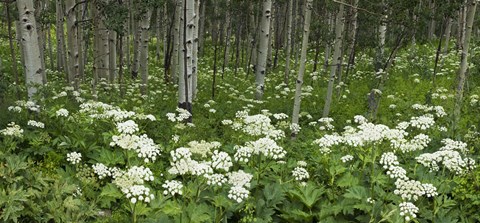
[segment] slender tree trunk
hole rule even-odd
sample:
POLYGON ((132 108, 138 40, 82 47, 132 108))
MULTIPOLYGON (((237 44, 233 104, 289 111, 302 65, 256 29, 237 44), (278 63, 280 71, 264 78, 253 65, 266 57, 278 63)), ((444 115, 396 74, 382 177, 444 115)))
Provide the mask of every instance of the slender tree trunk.
POLYGON ((114 83, 116 81, 117 77, 117 34, 115 31, 111 30, 109 32, 109 46, 108 44, 109 50, 109 81, 110 83, 114 83))
POLYGON ((224 78, 225 68, 227 65, 228 67, 229 60, 230 42, 231 42, 230 39, 232 26, 231 21, 231 15, 229 9, 229 0, 226 0, 227 7, 225 15, 225 19, 226 31, 225 40, 224 55, 222 69, 222 79, 224 78))
POLYGON ((174 20, 175 28, 174 26, 173 49, 173 54, 171 74, 174 83, 179 82, 179 88, 181 80, 179 78, 179 69, 180 65, 179 56, 181 53, 180 46, 181 40, 180 36, 182 24, 181 17, 182 1, 176 1, 175 14, 174 20))
POLYGON ((95 33, 94 38, 94 46, 93 50, 94 54, 94 72, 96 72, 98 78, 108 80, 109 74, 109 46, 108 48, 109 43, 108 39, 109 33, 104 23, 104 18, 101 14, 99 10, 96 5, 93 5, 94 15, 94 29, 95 33))
POLYGON ((263 0, 263 6, 260 27, 260 35, 258 48, 257 55, 257 61, 255 69, 255 74, 256 80, 255 79, 256 86, 255 100, 262 100, 263 95, 265 87, 266 65, 268 46, 268 41, 270 37, 270 28, 271 10, 272 0, 263 0))
POLYGON ((41 67, 44 72, 42 72, 42 78, 43 84, 47 84, 47 79, 45 71, 45 66, 46 68, 45 61, 45 52, 46 44, 43 24, 36 18, 40 18, 40 17, 43 13, 44 8, 43 10, 44 5, 42 1, 38 1, 36 2, 37 6, 34 5, 35 11, 36 24, 38 41, 38 45, 41 59, 40 58, 41 66, 41 67))
POLYGON ((195 99, 198 92, 197 86, 198 76, 198 57, 199 43, 198 39, 199 35, 199 24, 200 20, 199 16, 200 4, 200 0, 195 0, 194 5, 194 15, 193 34, 193 38, 192 59, 192 101, 195 99))
POLYGON ((460 50, 461 48, 461 46, 464 42, 464 34, 466 21, 466 17, 467 11, 466 13, 467 8, 465 5, 467 0, 463 0, 461 1, 465 3, 464 5, 463 3, 459 11, 457 21, 457 32, 456 39, 457 37, 456 44, 456 50, 460 50))
POLYGON ((65 52, 64 23, 64 14, 63 5, 61 0, 56 0, 56 29, 57 51, 57 70, 65 72, 67 75, 67 82, 70 82, 67 69, 65 68, 67 64, 67 61, 65 52))
POLYGON ((435 4, 435 0, 430 0, 429 6, 431 13, 431 17, 432 17, 429 22, 428 27, 428 39, 431 40, 435 37, 436 22, 434 17, 436 9, 435 4))
POLYGON ((149 38, 150 20, 152 13, 152 9, 145 9, 145 12, 141 15, 140 26, 140 33, 138 41, 139 41, 139 46, 138 44, 139 50, 138 54, 139 59, 138 63, 140 75, 142 80, 141 88, 141 92, 143 95, 147 95, 148 83, 148 48, 149 38))
POLYGON ((300 66, 296 83, 296 89, 294 99, 294 105, 292 119, 292 130, 291 137, 295 139, 299 129, 299 123, 298 125, 299 118, 301 99, 302 88, 304 72, 305 72, 305 67, 306 59, 310 30, 310 25, 311 15, 313 0, 307 0, 305 10, 305 16, 304 23, 303 36, 301 54, 300 66))
POLYGON ((288 5, 288 11, 287 15, 288 19, 287 24, 287 30, 285 47, 286 51, 286 60, 285 67, 284 84, 288 85, 290 69, 290 65, 291 55, 290 56, 291 51, 292 35, 292 27, 293 9, 292 11, 293 5, 293 0, 289 0, 288 5))
POLYGON ((67 26, 68 34, 67 32, 68 48, 67 53, 69 62, 67 67, 68 69, 68 80, 69 84, 73 86, 77 89, 79 88, 79 82, 80 78, 79 71, 78 43, 77 30, 77 17, 75 5, 75 0, 66 0, 65 5, 66 13, 65 13, 67 20, 67 26))
MULTIPOLYGON (((78 52, 79 70, 79 74, 81 81, 85 81, 85 66, 87 62, 88 58, 88 51, 89 35, 90 29, 83 29, 83 26, 78 26, 77 24, 77 38, 78 52)), ((89 17, 88 18, 89 14, 88 6, 88 2, 83 3, 83 9, 79 12, 77 16, 78 18, 82 18, 82 21, 86 21, 89 17)))
POLYGON ((203 56, 204 48, 204 39, 205 21, 205 13, 207 1, 205 0, 203 1, 199 1, 200 5, 199 25, 198 38, 198 54, 201 56, 203 56))
MULTIPOLYGON (((328 40, 327 40, 325 45, 324 64, 324 69, 325 73, 328 72, 328 69, 330 65, 329 62, 329 60, 331 52, 331 42, 328 40)), ((328 24, 329 33, 332 33, 334 29, 335 24, 334 20, 334 16, 330 13, 327 12, 328 23, 327 26, 328 24)))
POLYGON ((444 44, 442 54, 443 52, 443 57, 444 57, 448 54, 450 38, 451 34, 452 24, 452 20, 451 18, 447 18, 447 22, 444 35, 444 44))
POLYGON ((17 5, 19 16, 20 22, 19 26, 21 35, 21 42, 20 42, 23 46, 25 61, 24 68, 26 80, 27 91, 29 100, 34 100, 33 97, 37 92, 37 85, 42 85, 45 83, 43 81, 44 71, 42 68, 41 58, 37 30, 35 26, 37 25, 34 15, 34 7, 33 0, 17 0, 17 5))
POLYGON ((156 30, 155 28, 156 34, 156 61, 160 61, 161 50, 162 42, 159 40, 163 39, 162 36, 162 28, 164 25, 162 22, 162 17, 163 19, 162 13, 162 9, 161 7, 157 7, 156 12, 156 30))
POLYGON ((344 24, 343 20, 344 14, 344 6, 341 2, 339 5, 339 10, 336 16, 335 27, 335 45, 333 57, 333 61, 336 65, 331 67, 329 79, 326 98, 324 107, 323 112, 323 117, 328 117, 332 100, 333 88, 336 77, 336 73, 341 65, 341 61, 342 53, 341 53, 343 34, 344 24))
POLYGON ((454 118, 453 122, 453 126, 454 134, 458 134, 463 98, 464 90, 464 84, 466 80, 466 75, 468 68, 468 62, 469 48, 472 31, 472 28, 475 16, 476 8, 478 1, 476 0, 468 0, 467 7, 466 19, 466 23, 464 31, 464 36, 463 41, 461 45, 461 59, 460 66, 457 78, 457 84, 455 94, 454 118))
POLYGON ((5 3, 4 5, 5 7, 7 20, 9 44, 10 51, 12 64, 12 71, 14 75, 15 79, 15 83, 18 85, 20 84, 20 80, 18 72, 17 64, 16 60, 17 61, 15 49, 13 41, 13 35, 11 23, 10 11, 10 7, 8 3, 5 3))
MULTIPOLYGON (((351 21, 351 26, 349 34, 349 43, 347 51, 348 59, 347 66, 345 74, 345 80, 346 78, 347 80, 350 69, 354 64, 355 58, 355 50, 357 31, 357 23, 358 11, 357 7, 358 7, 359 0, 353 0, 352 14, 351 21)), ((342 86, 341 85, 340 88, 340 92, 342 88, 342 86)))

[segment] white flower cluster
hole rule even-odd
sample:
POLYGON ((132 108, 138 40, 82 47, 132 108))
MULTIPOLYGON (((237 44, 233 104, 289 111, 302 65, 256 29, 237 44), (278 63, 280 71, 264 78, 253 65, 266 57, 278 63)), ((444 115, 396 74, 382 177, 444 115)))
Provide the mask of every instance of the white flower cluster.
POLYGON ((166 115, 168 120, 172 122, 181 122, 188 119, 191 115, 186 109, 178 108, 177 107, 176 111, 178 114, 178 115, 174 113, 167 113, 166 115))
POLYGON ((355 158, 351 155, 346 155, 340 158, 343 163, 346 163, 353 160, 355 158))
MULTIPOLYGON (((135 135, 126 134, 122 133, 123 134, 112 136, 112 142, 110 142, 110 146, 118 146, 123 149, 128 150, 134 150, 137 154, 139 158, 143 158, 145 162, 155 161, 160 154, 161 150, 159 146, 154 143, 154 141, 145 134, 139 136, 135 135)), ((122 131, 131 131, 131 128, 128 130, 123 129, 122 131)))
POLYGON ((453 172, 457 174, 463 174, 474 169, 476 167, 475 160, 468 157, 462 158, 461 153, 465 153, 467 150, 467 144, 463 142, 459 141, 455 141, 447 138, 442 140, 443 146, 437 151, 433 153, 426 153, 422 154, 415 158, 418 162, 424 166, 429 168, 430 172, 439 170, 439 164, 443 164, 444 167, 453 172))
POLYGON ((288 117, 288 115, 284 113, 275 113, 277 114, 273 114, 273 117, 278 120, 280 120, 287 119, 288 117))
POLYGON ((401 196, 403 200, 411 200, 416 201, 419 197, 424 195, 428 197, 433 197, 437 195, 438 195, 436 187, 435 187, 431 184, 423 184, 418 181, 412 180, 397 179, 396 183, 395 181, 396 189, 394 190, 394 194, 399 195, 401 196))
POLYGON ((132 120, 128 120, 124 122, 118 122, 116 125, 116 127, 119 133, 128 134, 132 134, 137 132, 138 131, 139 131, 138 125, 132 120))
POLYGON ((354 115, 354 122, 361 125, 362 124, 367 123, 368 121, 364 116, 360 115, 356 115, 355 117, 354 115))
POLYGON ((322 124, 322 126, 320 126, 320 130, 333 130, 334 128, 335 127, 331 124, 334 120, 333 118, 325 117, 324 118, 320 118, 318 121, 318 123, 322 124))
POLYGON ((211 166, 211 162, 199 162, 191 159, 192 154, 188 148, 182 147, 170 152, 171 154, 172 160, 171 164, 171 168, 167 171, 171 174, 176 175, 181 175, 190 174, 198 176, 209 174, 213 173, 213 170, 211 166))
POLYGON ((438 117, 443 117, 447 115, 447 114, 442 106, 432 106, 417 104, 415 104, 411 107, 415 110, 420 110, 426 112, 432 112, 438 117))
POLYGON ((93 101, 89 101, 80 105, 80 109, 79 112, 86 114, 91 118, 96 119, 111 119, 115 121, 115 122, 119 122, 128 119, 136 118, 141 120, 148 119, 153 121, 157 119, 152 115, 136 114, 136 112, 123 110, 118 107, 107 104, 100 102, 93 101))
POLYGON ((168 195, 175 196, 176 194, 181 195, 182 195, 183 192, 182 191, 183 186, 182 182, 174 180, 168 180, 161 186, 165 189, 163 193, 165 194, 163 195, 168 195))
POLYGON ((18 106, 10 106, 8 107, 8 111, 9 111, 17 113, 21 113, 22 111, 22 107, 18 106))
POLYGON ((327 154, 331 152, 330 148, 336 145, 338 145, 342 143, 343 141, 343 137, 339 135, 327 135, 329 134, 325 135, 322 138, 314 140, 313 143, 319 146, 320 148, 320 152, 324 154, 327 154))
POLYGON ((201 140, 200 142, 196 141, 192 141, 188 143, 189 149, 191 153, 200 155, 204 158, 206 158, 208 154, 210 154, 212 149, 216 149, 221 147, 221 143, 216 141, 208 142, 201 140))
POLYGON ((235 172, 231 172, 227 174, 228 179, 228 183, 232 185, 230 189, 227 197, 239 203, 248 198, 249 193, 250 192, 246 189, 250 187, 250 182, 253 177, 253 175, 246 173, 242 170, 240 170, 235 172))
POLYGON ((82 157, 81 153, 76 152, 72 152, 67 154, 67 161, 74 165, 80 163, 82 157))
POLYGON ((45 127, 44 123, 35 121, 36 120, 29 120, 27 123, 27 125, 39 128, 43 128, 42 129, 45 127))
POLYGON ((101 163, 97 163, 93 165, 92 164, 92 168, 95 174, 97 174, 99 179, 101 179, 105 178, 109 176, 112 176, 112 172, 110 168, 101 163))
POLYGON ((241 146, 235 145, 234 148, 236 152, 234 155, 234 160, 238 162, 248 162, 251 156, 252 156, 253 150, 251 147, 243 146, 241 146))
POLYGON ((258 155, 260 154, 269 158, 271 158, 275 160, 284 158, 286 154, 286 152, 282 147, 278 146, 276 142, 272 139, 268 138, 261 138, 255 141, 251 141, 246 143, 246 146, 252 148, 253 154, 258 155))
POLYGON ((216 174, 206 174, 204 175, 207 180, 207 183, 208 185, 221 186, 226 183, 227 183, 227 178, 222 174, 214 173, 216 174))
POLYGON ((228 154, 228 153, 215 150, 212 155, 212 160, 211 167, 214 169, 220 169, 228 172, 229 170, 233 165, 231 157, 228 154))
POLYGON ((298 134, 300 132, 301 128, 299 124, 297 123, 291 123, 289 128, 293 134, 298 134))
POLYGON ((229 198, 237 202, 237 203, 241 203, 244 200, 248 198, 249 192, 248 190, 243 187, 234 186, 232 187, 231 187, 228 193, 228 198, 229 198))
POLYGON ((309 179, 310 176, 307 170, 303 167, 297 166, 297 168, 296 166, 292 172, 292 176, 298 181, 301 181, 309 179))
POLYGON ((404 153, 415 151, 422 150, 428 146, 428 144, 431 140, 428 135, 423 134, 419 134, 409 141, 407 139, 403 138, 395 139, 391 140, 391 146, 395 149, 399 149, 404 153))
POLYGON ((276 129, 271 123, 271 119, 267 115, 263 114, 252 115, 248 115, 248 110, 245 110, 236 112, 236 116, 237 120, 230 126, 236 131, 241 131, 246 134, 252 136, 263 136, 275 139, 277 139, 285 137, 285 133, 281 130, 276 129))
POLYGON ((143 201, 146 203, 148 203, 155 198, 154 194, 150 194, 150 188, 146 187, 143 185, 134 185, 129 188, 125 188, 121 191, 126 195, 127 199, 130 199, 130 202, 134 204, 138 201, 143 201))
POLYGON ((445 145, 438 150, 456 150, 462 153, 466 153, 468 149, 467 148, 467 143, 459 141, 457 141, 447 138, 441 140, 441 142, 445 145))
POLYGON ((5 136, 12 136, 17 137, 19 138, 23 136, 23 134, 24 130, 18 125, 14 123, 16 122, 12 122, 7 125, 7 128, 0 130, 0 134, 4 135, 5 136))
POLYGON ((410 121, 410 126, 423 130, 426 130, 432 127, 435 123, 433 116, 433 115, 428 114, 417 117, 412 117, 410 121))
POLYGON ((110 168, 111 175, 113 179, 113 183, 123 190, 123 189, 127 189, 130 188, 135 185, 143 185, 145 181, 153 181, 154 179, 152 171, 149 168, 141 166, 134 166, 132 167, 126 171, 120 170, 116 168, 110 168))
POLYGON ((407 173, 405 169, 399 166, 399 161, 398 163, 397 156, 392 152, 385 152, 387 153, 383 153, 379 162, 387 172, 386 173, 390 178, 395 179, 402 179, 407 180, 408 178, 406 175, 407 173))
POLYGON ((416 218, 416 214, 418 213, 419 209, 413 203, 409 202, 403 202, 399 204, 400 214, 400 215, 405 217, 405 221, 407 222, 411 220, 412 219, 416 218))
POLYGON ((58 117, 62 116, 63 117, 68 117, 69 113, 68 110, 62 108, 62 109, 57 110, 56 112, 56 116, 58 117))
POLYGON ((10 111, 12 111, 20 113, 22 109, 23 108, 24 108, 31 111, 35 112, 39 112, 40 110, 40 106, 35 103, 36 102, 30 101, 24 101, 20 100, 15 102, 16 106, 11 106, 7 109, 10 111))

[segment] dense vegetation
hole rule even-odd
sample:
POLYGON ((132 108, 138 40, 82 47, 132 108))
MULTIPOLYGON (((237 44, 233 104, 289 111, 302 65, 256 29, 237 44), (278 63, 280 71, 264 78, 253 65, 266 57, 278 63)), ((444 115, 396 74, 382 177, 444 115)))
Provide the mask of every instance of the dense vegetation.
MULTIPOLYGON (((376 51, 368 46, 359 47, 349 75, 335 86, 331 111, 327 118, 322 115, 329 78, 330 67, 316 66, 317 59, 326 56, 311 49, 307 50, 306 70, 302 88, 302 105, 298 127, 291 122, 296 80, 292 78, 284 84, 285 51, 280 50, 277 68, 269 67, 262 100, 256 100, 255 74, 240 67, 233 69, 233 61, 222 71, 213 65, 218 58, 215 40, 207 37, 203 55, 198 62, 198 94, 192 102, 191 112, 178 107, 178 84, 164 79, 164 63, 156 57, 157 38, 151 38, 148 54, 148 88, 143 90, 142 80, 128 76, 119 83, 104 79, 94 80, 94 59, 88 53, 84 79, 77 88, 65 82, 65 72, 47 68, 48 83, 38 87, 38 93, 27 99, 27 86, 15 82, 13 63, 22 69, 23 61, 11 61, 8 40, 0 38, 0 183, 0 221, 5 222, 413 222, 480 222, 480 171, 476 164, 480 157, 480 67, 470 63, 459 124, 454 122, 456 78, 462 52, 454 49, 454 41, 450 42, 450 51, 436 61, 438 40, 403 44, 388 71, 376 70, 376 51), (382 96, 376 114, 370 113, 371 94, 382 96), (385 77, 383 89, 377 89, 378 80, 385 77)), ((469 61, 480 61, 480 48, 474 39, 470 46, 469 61)), ((298 69, 292 63, 291 75, 296 75, 298 69)), ((385 50, 392 51, 396 46, 392 45, 385 50)), ((26 82, 21 75, 20 83, 26 82)))

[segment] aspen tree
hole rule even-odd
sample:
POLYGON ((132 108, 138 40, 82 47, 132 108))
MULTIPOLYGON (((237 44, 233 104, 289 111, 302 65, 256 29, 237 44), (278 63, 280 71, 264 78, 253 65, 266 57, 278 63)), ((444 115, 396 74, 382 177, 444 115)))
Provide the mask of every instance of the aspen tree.
POLYGON ((36 27, 36 23, 34 15, 34 7, 33 0, 17 0, 17 6, 20 20, 19 25, 19 30, 18 30, 21 35, 21 39, 20 43, 22 46, 24 58, 24 67, 27 90, 29 100, 33 100, 33 96, 37 93, 38 89, 37 88, 38 85, 43 85, 43 72, 41 60, 40 50, 38 40, 38 36, 36 27))
POLYGON ((300 67, 298 72, 298 76, 296 82, 296 89, 294 99, 294 103, 292 119, 292 132, 291 134, 292 138, 295 138, 298 130, 299 130, 299 124, 298 126, 301 98, 302 90, 303 78, 305 71, 305 66, 307 58, 306 59, 308 44, 309 43, 310 25, 311 15, 313 0, 307 0, 305 9, 305 13, 303 31, 303 36, 301 52, 300 67))
POLYGON ((466 75, 468 67, 468 57, 469 53, 468 48, 469 50, 470 41, 472 33, 472 28, 474 20, 476 9, 478 2, 477 0, 468 0, 467 4, 466 23, 463 31, 464 35, 463 41, 461 44, 461 57, 460 66, 457 77, 457 85, 455 89, 455 97, 454 116, 453 125, 454 133, 457 134, 458 127, 460 120, 461 110, 463 99, 464 90, 464 86, 466 79, 466 75))
POLYGON ((199 35, 202 35, 199 33, 200 13, 199 15, 201 1, 199 0, 195 0, 194 5, 194 24, 193 28, 194 28, 193 38, 192 67, 192 100, 194 100, 195 99, 198 92, 197 86, 198 74, 198 62, 199 40, 199 35))
POLYGON ((325 102, 323 113, 323 117, 328 117, 332 100, 333 88, 337 73, 341 65, 342 51, 341 53, 343 35, 344 23, 344 4, 340 3, 338 12, 336 16, 335 27, 335 39, 334 46, 333 63, 331 67, 325 102))
POLYGON ((292 34, 292 30, 293 6, 293 0, 289 0, 288 5, 288 11, 287 15, 288 19, 287 24, 286 43, 285 42, 286 56, 285 69, 284 80, 284 84, 288 84, 290 69, 291 54, 291 50, 292 34))
POLYGON ((57 70, 60 71, 64 71, 67 75, 67 82, 70 82, 68 74, 68 71, 66 68, 67 64, 67 61, 65 52, 64 23, 64 12, 63 7, 62 0, 56 0, 56 30, 57 52, 57 70))
POLYGON ((79 86, 79 61, 78 52, 77 29, 77 20, 75 6, 75 0, 66 0, 65 5, 66 13, 65 13, 67 20, 67 38, 68 48, 67 53, 69 62, 67 66, 68 70, 68 77, 69 84, 73 85, 77 90, 79 86))
POLYGON ((142 9, 141 17, 139 27, 140 28, 139 32, 140 34, 138 39, 139 43, 138 55, 139 61, 137 61, 142 82, 141 88, 141 92, 143 95, 147 94, 148 80, 148 48, 149 38, 150 20, 152 13, 152 9, 148 8, 142 9))
POLYGON ((255 73, 256 81, 255 79, 256 86, 255 99, 260 100, 262 99, 265 87, 266 63, 267 59, 268 43, 270 36, 270 28, 271 10, 272 0, 263 0, 262 15, 260 21, 260 31, 258 48, 257 53, 257 61, 255 69, 255 73))

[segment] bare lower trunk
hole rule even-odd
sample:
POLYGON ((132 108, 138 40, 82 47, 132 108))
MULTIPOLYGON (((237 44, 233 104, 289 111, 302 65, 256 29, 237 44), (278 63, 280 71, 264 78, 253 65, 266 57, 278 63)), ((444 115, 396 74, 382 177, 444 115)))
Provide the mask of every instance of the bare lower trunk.
POLYGON ((37 24, 35 20, 34 13, 34 7, 33 0, 17 0, 17 5, 19 16, 20 21, 19 26, 20 29, 18 30, 21 35, 21 41, 20 43, 23 47, 23 54, 25 59, 24 68, 26 80, 27 91, 29 100, 34 100, 33 97, 38 91, 37 86, 39 85, 43 85, 43 81, 44 71, 42 67, 40 51, 36 26, 37 24))
POLYGON ((263 6, 261 20, 259 40, 258 48, 257 53, 257 61, 255 69, 255 74, 256 80, 255 78, 256 88, 255 99, 258 100, 262 99, 265 87, 265 83, 266 67, 268 48, 268 43, 270 36, 270 28, 271 10, 272 0, 263 0, 263 6))
POLYGON ((460 66, 457 78, 457 84, 455 94, 455 100, 454 115, 453 126, 454 134, 458 134, 458 129, 460 120, 461 110, 463 100, 464 88, 464 84, 466 80, 466 75, 468 68, 468 64, 469 46, 472 32, 472 28, 474 20, 476 9, 478 2, 475 0, 469 0, 467 4, 466 23, 464 31, 464 36, 463 41, 461 45, 461 59, 460 66))
POLYGON ((344 5, 339 3, 339 10, 336 18, 335 25, 335 45, 334 49, 333 60, 334 66, 331 66, 326 98, 322 117, 328 117, 332 100, 333 90, 334 84, 338 70, 341 65, 342 51, 341 53, 343 34, 344 24, 343 19, 344 21, 344 5))
POLYGON ((288 12, 287 17, 288 17, 287 26, 287 30, 285 47, 286 51, 286 59, 285 68, 284 83, 287 84, 288 84, 289 75, 290 71, 290 64, 291 54, 290 56, 291 51, 292 33, 292 29, 293 5, 293 0, 289 0, 288 8, 288 12))
POLYGON ((299 128, 299 118, 301 99, 303 79, 305 68, 306 58, 308 45, 308 41, 310 32, 310 25, 312 6, 313 0, 307 0, 305 10, 305 16, 303 32, 303 36, 301 54, 300 66, 296 83, 296 89, 294 99, 294 105, 292 117, 292 132, 291 134, 292 138, 295 138, 298 132, 299 128))

